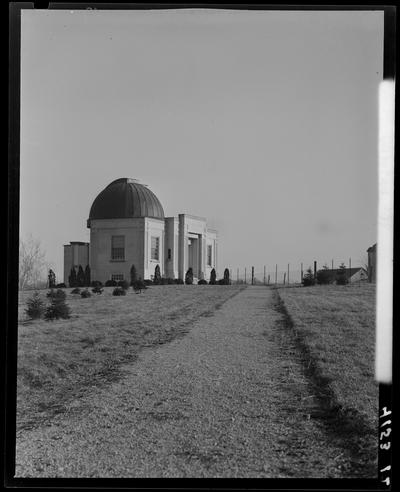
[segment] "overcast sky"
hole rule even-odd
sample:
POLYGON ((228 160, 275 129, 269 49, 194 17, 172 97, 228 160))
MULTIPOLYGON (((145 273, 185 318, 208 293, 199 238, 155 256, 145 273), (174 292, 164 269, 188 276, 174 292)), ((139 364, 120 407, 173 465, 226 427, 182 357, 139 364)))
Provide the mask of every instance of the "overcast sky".
POLYGON ((293 269, 318 261, 338 264, 351 258, 354 266, 358 266, 377 236, 377 150, 378 86, 383 77, 383 12, 240 11, 208 10, 116 11, 22 10, 21 87, 21 168, 20 231, 23 238, 30 234, 39 239, 61 282, 63 274, 63 245, 73 241, 90 241, 86 222, 92 202, 102 189, 118 177, 132 177, 149 186, 160 200, 167 216, 185 213, 206 217, 219 232, 219 271, 255 266, 257 271, 274 269, 275 262, 284 270, 289 262, 293 269))

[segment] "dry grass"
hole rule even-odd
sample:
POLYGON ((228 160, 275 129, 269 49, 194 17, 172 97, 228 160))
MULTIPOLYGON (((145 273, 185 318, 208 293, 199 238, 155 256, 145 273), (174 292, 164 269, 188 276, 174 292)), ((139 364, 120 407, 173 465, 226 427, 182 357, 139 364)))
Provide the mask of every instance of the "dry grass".
MULTIPOLYGON (((32 428, 42 423, 58 412, 65 412, 67 404, 89 390, 119 377, 122 364, 134 360, 142 348, 167 342, 187 332, 191 323, 200 316, 209 316, 229 298, 244 288, 233 286, 168 286, 152 286, 142 294, 136 294, 130 289, 127 296, 119 297, 112 296, 112 287, 105 289, 103 294, 86 299, 70 294, 71 289, 66 289, 68 302, 73 316, 67 320, 48 321, 27 319, 24 311, 27 299, 33 292, 21 292, 19 302, 17 409, 17 429, 32 428)), ((47 303, 46 289, 39 293, 47 303)))
POLYGON ((303 355, 305 372, 313 385, 315 394, 324 418, 326 431, 333 441, 342 442, 342 448, 350 451, 352 472, 359 476, 372 476, 377 465, 377 450, 376 443, 378 419, 378 385, 374 378, 375 326, 375 285, 366 283, 340 286, 333 285, 279 289, 278 303, 285 320, 284 324, 295 336, 297 345, 303 355))
POLYGON ((344 286, 317 286, 304 288, 279 289, 278 303, 285 320, 284 324, 295 336, 297 345, 304 357, 304 370, 313 386, 325 423, 326 431, 333 441, 342 442, 342 448, 350 451, 352 472, 360 476, 372 476, 377 464, 377 448, 376 443, 378 419, 378 385, 374 379, 375 311, 375 286, 370 284, 355 284, 344 286))
POLYGON ((285 289, 280 289, 279 293, 300 339, 304 342, 312 359, 325 379, 329 381, 329 388, 333 393, 338 404, 344 411, 360 413, 371 426, 375 426, 378 413, 378 386, 374 379, 375 321, 375 285, 363 283, 344 286, 332 285, 285 289))

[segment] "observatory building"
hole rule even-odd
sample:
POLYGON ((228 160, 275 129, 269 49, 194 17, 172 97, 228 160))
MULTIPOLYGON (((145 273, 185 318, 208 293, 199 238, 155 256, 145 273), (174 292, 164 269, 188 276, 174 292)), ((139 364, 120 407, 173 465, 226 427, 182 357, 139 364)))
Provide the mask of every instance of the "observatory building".
POLYGON ((217 272, 217 231, 207 228, 206 219, 185 214, 180 214, 176 217, 165 217, 163 208, 157 197, 147 186, 129 178, 120 178, 109 184, 95 199, 90 210, 87 226, 90 230, 90 243, 74 242, 64 246, 64 281, 68 286, 68 278, 73 267, 77 271, 80 265, 84 269, 89 264, 91 280, 97 280, 103 283, 108 280, 130 280, 130 271, 134 264, 137 274, 143 279, 152 279, 158 264, 163 278, 185 279, 186 272, 191 266, 195 281, 204 278, 208 280, 213 267, 217 272))

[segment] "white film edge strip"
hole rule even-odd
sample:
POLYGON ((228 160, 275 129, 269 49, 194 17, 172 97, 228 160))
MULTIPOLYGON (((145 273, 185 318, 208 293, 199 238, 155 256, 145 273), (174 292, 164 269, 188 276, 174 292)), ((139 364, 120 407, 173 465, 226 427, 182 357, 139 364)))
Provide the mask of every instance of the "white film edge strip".
POLYGON ((378 223, 376 298, 376 347, 375 374, 378 383, 392 383, 392 341, 393 319, 393 256, 394 172, 394 136, 395 88, 393 80, 386 80, 380 83, 379 92, 379 136, 378 149, 379 163, 378 180, 379 184, 378 223))

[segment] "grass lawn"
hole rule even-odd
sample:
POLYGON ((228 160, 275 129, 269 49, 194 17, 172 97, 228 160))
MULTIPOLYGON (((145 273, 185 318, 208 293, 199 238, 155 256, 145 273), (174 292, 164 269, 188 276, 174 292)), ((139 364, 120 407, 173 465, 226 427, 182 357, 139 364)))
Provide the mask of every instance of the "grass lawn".
MULTIPOLYGON (((65 412, 69 403, 90 389, 119 377, 122 364, 134 360, 143 347, 165 343, 186 332, 194 320, 202 316, 209 316, 228 299, 245 287, 239 286, 202 286, 168 285, 150 287, 141 294, 135 294, 131 288, 125 297, 112 296, 113 287, 105 288, 103 294, 84 299, 70 293, 72 289, 65 289, 67 296, 66 302, 71 307, 71 319, 49 321, 41 320, 28 320, 25 314, 26 301, 34 292, 20 292, 19 305, 17 397, 17 430, 38 426, 57 412, 65 412)), ((48 303, 46 296, 47 290, 42 290, 39 295, 48 303)))
POLYGON ((378 415, 378 386, 374 379, 375 333, 375 284, 359 283, 343 286, 332 285, 279 289, 279 294, 299 339, 317 370, 327 384, 329 392, 334 396, 335 402, 344 414, 350 416, 354 414, 361 418, 372 434, 376 432, 378 415))

